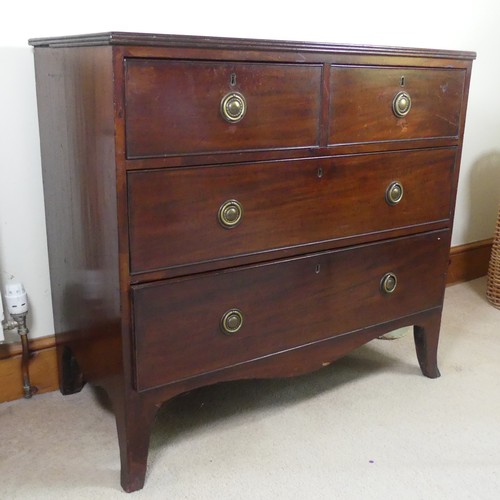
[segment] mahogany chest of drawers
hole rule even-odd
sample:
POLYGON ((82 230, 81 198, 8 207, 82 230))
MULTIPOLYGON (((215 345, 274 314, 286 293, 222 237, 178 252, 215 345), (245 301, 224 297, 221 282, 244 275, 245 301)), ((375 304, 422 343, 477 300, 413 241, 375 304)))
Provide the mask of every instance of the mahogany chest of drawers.
POLYGON ((129 492, 143 487, 150 433, 158 407, 166 400, 195 387, 227 380, 291 376, 318 369, 357 347, 393 329, 413 324, 418 362, 426 377, 439 377, 436 356, 473 53, 399 48, 118 33, 30 40, 34 47, 51 278, 62 393, 78 392, 86 380, 106 388, 116 413, 122 468, 122 487, 129 492))

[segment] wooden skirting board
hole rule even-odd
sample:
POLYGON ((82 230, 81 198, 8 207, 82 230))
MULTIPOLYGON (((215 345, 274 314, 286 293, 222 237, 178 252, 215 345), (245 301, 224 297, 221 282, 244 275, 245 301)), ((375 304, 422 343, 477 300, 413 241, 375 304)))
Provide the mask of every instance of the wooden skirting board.
MULTIPOLYGON (((31 384, 37 388, 37 394, 53 391, 58 388, 58 377, 56 352, 54 335, 30 340, 30 346, 31 356, 29 369, 31 384)), ((22 351, 20 342, 12 344, 0 344, 0 403, 22 398, 23 396, 23 387, 21 363, 22 361, 22 351)))
POLYGON ((471 280, 478 278, 487 274, 493 239, 488 239, 463 245, 452 247, 450 253, 450 263, 448 271, 447 282, 448 285, 471 280))
MULTIPOLYGON (((488 267, 492 244, 492 238, 459 246, 452 247, 450 254, 450 263, 447 282, 448 285, 471 280, 486 275, 488 267)), ((30 340, 31 359, 30 366, 30 377, 32 385, 36 387, 38 394, 58 390, 57 359, 54 335, 30 340)), ((14 344, 0 344, 0 403, 23 398, 21 363, 21 346, 19 342, 14 344)))

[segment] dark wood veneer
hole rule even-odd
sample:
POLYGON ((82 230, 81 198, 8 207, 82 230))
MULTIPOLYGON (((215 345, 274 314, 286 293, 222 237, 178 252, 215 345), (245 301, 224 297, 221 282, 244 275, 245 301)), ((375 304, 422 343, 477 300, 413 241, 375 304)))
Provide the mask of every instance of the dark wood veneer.
POLYGON ((460 117, 466 74, 465 70, 450 69, 394 67, 372 67, 332 66, 331 71, 331 117, 329 139, 329 144, 414 139, 430 137, 458 137, 460 125, 460 117), (396 118, 387 105, 399 91, 408 91, 412 100, 412 109, 407 117, 396 118))
POLYGON ((317 42, 304 42, 276 40, 194 36, 182 35, 118 32, 113 31, 100 33, 54 37, 33 38, 28 41, 34 47, 75 47, 111 45, 124 46, 183 48, 214 49, 222 49, 240 51, 248 51, 252 50, 263 51, 285 51, 291 53, 306 51, 324 54, 343 54, 387 56, 421 57, 439 59, 461 60, 470 61, 476 57, 475 52, 467 51, 441 50, 422 48, 412 48, 368 45, 336 44, 317 42))
POLYGON ((127 157, 134 158, 203 153, 215 151, 312 147, 318 145, 320 125, 321 83, 322 65, 268 64, 229 62, 182 61, 165 59, 127 59, 125 89, 127 157), (246 97, 247 109, 244 119, 237 125, 222 121, 219 112, 221 99, 230 92, 240 92, 246 97), (278 97, 275 92, 276 87, 280 89, 278 97))
POLYGON ((443 149, 438 151, 433 150, 338 157, 313 160, 176 169, 135 172, 128 174, 131 272, 135 273, 200 263, 254 253, 308 245, 308 252, 314 251, 314 243, 405 227, 410 233, 414 225, 450 220, 451 181, 456 153, 455 149, 443 149), (218 208, 229 199, 237 199, 244 209, 241 224, 231 229, 222 228, 217 219, 218 208), (389 206, 385 199, 386 189, 393 180, 401 182, 406 193, 398 206, 389 206))
POLYGON ((113 403, 120 447, 122 487, 129 492, 144 485, 150 433, 158 407, 169 398, 202 385, 243 378, 292 376, 320 368, 389 330, 413 324, 417 357, 424 376, 438 377, 437 348, 472 59, 476 54, 465 52, 259 40, 249 40, 110 32, 30 41, 34 48, 52 292, 62 393, 77 392, 86 381, 105 387, 113 403), (229 124, 220 116, 220 99, 231 90, 242 92, 248 103, 247 113, 241 122, 229 124), (216 216, 221 203, 236 198, 245 208, 242 223, 233 229, 222 229, 216 216), (219 329, 221 314, 236 307, 245 315, 242 329, 229 337, 219 329), (402 86, 401 75, 405 76, 404 87, 412 96, 412 110, 403 120, 392 113, 392 99, 402 86), (398 205, 388 206, 384 192, 391 181, 402 182, 405 195, 398 205), (399 279, 394 293, 381 292, 381 278, 390 271, 399 279))
POLYGON ((258 358, 375 324, 385 323, 395 316, 407 316, 418 311, 440 306, 446 276, 435 272, 436 267, 444 271, 448 257, 449 235, 448 230, 411 237, 317 254, 304 257, 150 284, 134 286, 133 291, 134 312, 136 388, 143 390, 258 358), (232 337, 220 333, 220 319, 227 310, 237 307, 244 315, 242 330, 232 337), (385 294, 380 289, 381 279, 387 271, 396 273, 399 281, 397 293, 385 294), (169 324, 168 332, 161 327, 169 324), (428 258, 429 254, 435 256, 431 262, 428 258))

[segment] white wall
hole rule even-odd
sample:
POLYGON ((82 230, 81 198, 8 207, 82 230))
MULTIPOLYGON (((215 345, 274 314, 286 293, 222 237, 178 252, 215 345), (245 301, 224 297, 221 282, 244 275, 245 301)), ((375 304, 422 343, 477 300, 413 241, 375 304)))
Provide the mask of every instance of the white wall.
POLYGON ((30 327, 33 338, 53 333, 45 234, 32 52, 27 43, 27 38, 107 31, 128 31, 318 41, 337 43, 375 44, 478 51, 478 59, 474 64, 453 241, 455 245, 492 237, 500 194, 500 101, 498 97, 500 77, 498 55, 500 51, 499 0, 478 0, 466 3, 453 0, 424 0, 411 4, 393 0, 339 2, 311 0, 304 2, 277 2, 257 0, 242 2, 217 0, 194 2, 129 1, 111 2, 88 0, 82 3, 46 0, 42 2, 12 2, 2 6, 2 22, 0 26, 0 150, 0 281, 4 284, 14 279, 23 281, 29 294, 32 313, 30 327))

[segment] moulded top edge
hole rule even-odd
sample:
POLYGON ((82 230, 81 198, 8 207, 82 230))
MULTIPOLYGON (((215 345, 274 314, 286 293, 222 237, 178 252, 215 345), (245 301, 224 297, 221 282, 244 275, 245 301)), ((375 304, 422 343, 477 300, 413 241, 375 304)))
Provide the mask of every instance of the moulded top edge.
POLYGON ((201 48, 237 50, 301 51, 314 52, 329 52, 349 54, 378 55, 397 55, 415 57, 425 57, 472 60, 476 58, 476 52, 417 48, 408 48, 389 46, 338 44, 334 44, 319 42, 308 42, 256 39, 175 35, 120 32, 101 33, 44 38, 34 38, 27 41, 31 45, 37 47, 61 47, 107 45, 133 45, 186 48, 201 48))

